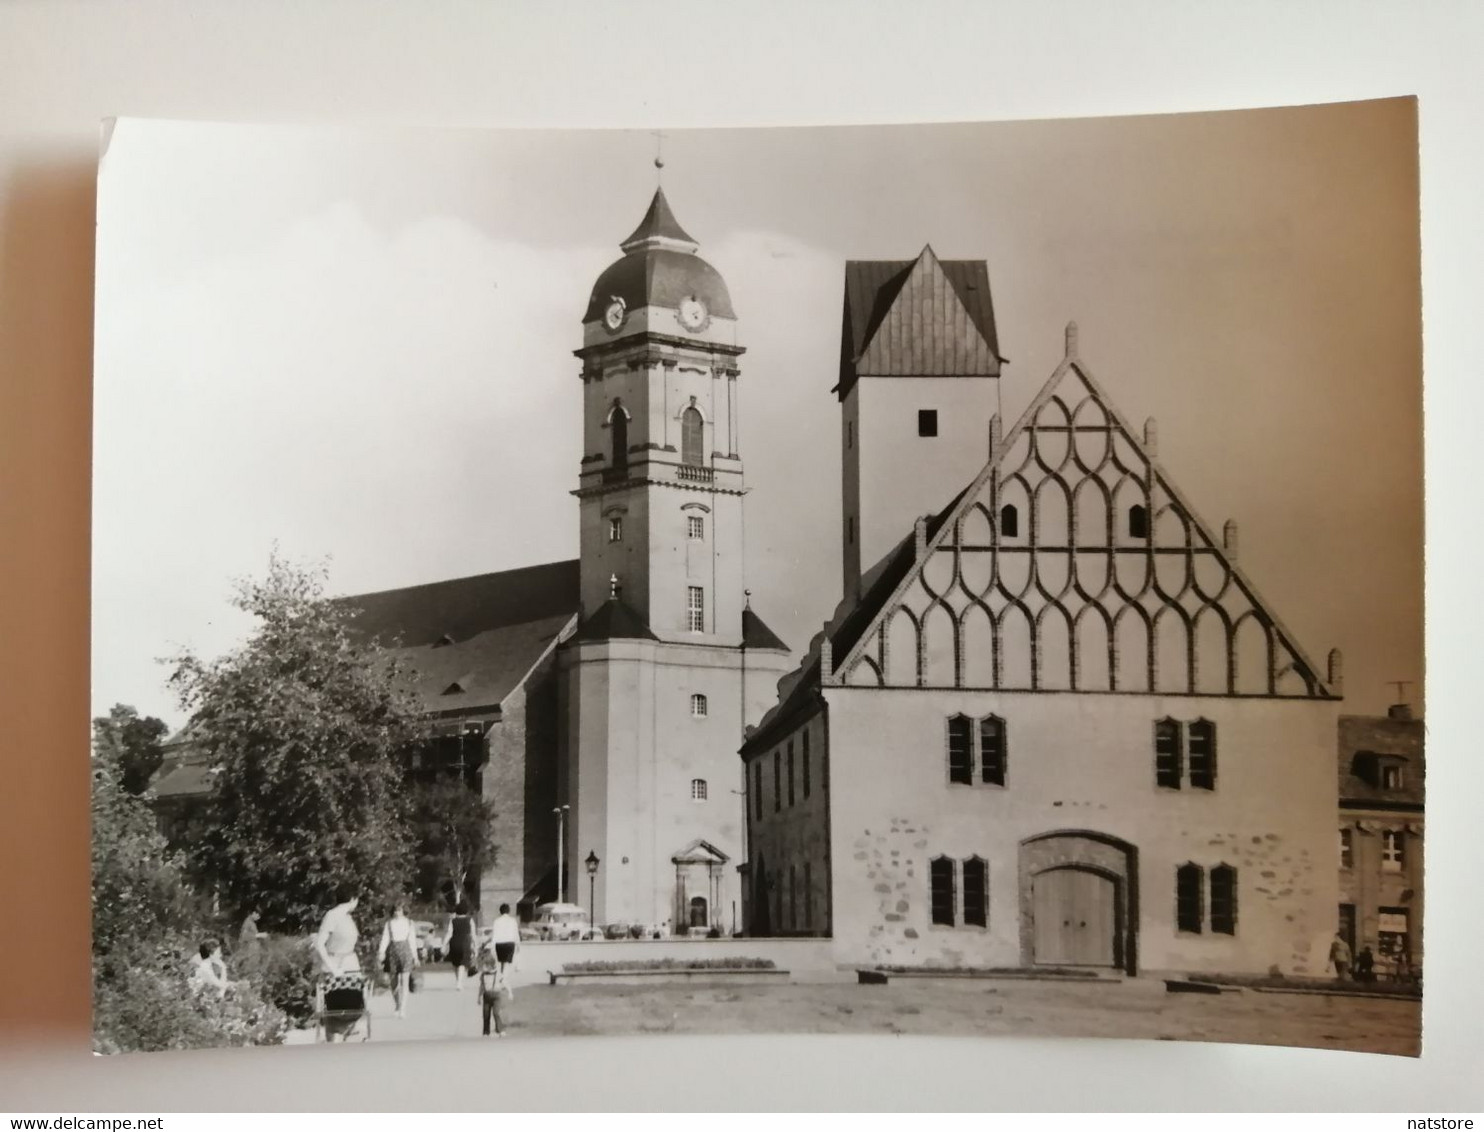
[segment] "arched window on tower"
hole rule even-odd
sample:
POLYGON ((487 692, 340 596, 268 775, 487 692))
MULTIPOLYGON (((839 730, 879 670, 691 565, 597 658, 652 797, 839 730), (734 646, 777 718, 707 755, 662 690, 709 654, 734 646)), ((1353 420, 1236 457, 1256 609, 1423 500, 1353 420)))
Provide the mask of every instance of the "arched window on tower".
POLYGON ((628 438, 627 434, 628 416, 621 403, 615 400, 609 419, 612 446, 610 462, 610 469, 626 469, 628 462, 628 438))
POLYGON ((699 410, 692 405, 685 409, 681 418, 681 460, 684 465, 699 466, 704 464, 703 451, 703 436, 704 432, 703 417, 699 410))

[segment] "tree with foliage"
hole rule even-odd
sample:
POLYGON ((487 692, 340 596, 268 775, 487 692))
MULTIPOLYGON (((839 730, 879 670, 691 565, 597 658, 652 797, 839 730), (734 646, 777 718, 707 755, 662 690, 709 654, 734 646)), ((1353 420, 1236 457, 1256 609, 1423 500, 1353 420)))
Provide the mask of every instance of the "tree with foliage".
POLYGON ((163 721, 154 717, 140 717, 137 710, 131 706, 116 703, 107 716, 93 718, 94 749, 112 762, 120 772, 122 789, 133 795, 143 794, 164 759, 163 741, 169 729, 163 721))
POLYGON ((493 805, 457 776, 449 776, 415 786, 412 802, 412 828, 417 841, 417 869, 418 891, 429 902, 451 895, 455 901, 463 897, 484 871, 495 862, 496 848, 492 838, 493 805))
POLYGON ((278 1043, 286 1027, 285 1015, 250 985, 240 985, 229 998, 195 992, 188 983, 188 959, 206 933, 207 910, 187 886, 180 860, 158 832, 148 802, 123 786, 131 764, 118 745, 99 744, 93 757, 92 822, 92 863, 94 1048, 103 1053, 278 1043))
POLYGON ((202 837, 190 850, 196 874, 211 879, 224 905, 236 912, 257 908, 265 928, 293 932, 311 930, 343 886, 358 894, 365 914, 375 917, 408 888, 414 860, 402 787, 407 753, 418 739, 420 706, 405 672, 388 652, 355 636, 350 625, 355 611, 324 597, 325 570, 293 566, 273 555, 265 579, 238 582, 233 604, 256 617, 259 625, 244 645, 211 662, 187 652, 177 656, 171 681, 191 719, 191 729, 215 774, 202 837))

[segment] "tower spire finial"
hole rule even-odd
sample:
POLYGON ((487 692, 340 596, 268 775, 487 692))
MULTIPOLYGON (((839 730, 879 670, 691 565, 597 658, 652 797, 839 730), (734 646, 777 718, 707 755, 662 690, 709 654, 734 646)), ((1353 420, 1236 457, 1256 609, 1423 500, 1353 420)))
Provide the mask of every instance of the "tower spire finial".
POLYGON ((620 591, 620 583, 616 573, 610 575, 609 583, 610 585, 610 599, 618 599, 620 591))
POLYGON ((664 131, 652 131, 655 138, 655 155, 653 162, 656 172, 656 179, 657 187, 662 187, 663 170, 664 166, 663 149, 664 131))

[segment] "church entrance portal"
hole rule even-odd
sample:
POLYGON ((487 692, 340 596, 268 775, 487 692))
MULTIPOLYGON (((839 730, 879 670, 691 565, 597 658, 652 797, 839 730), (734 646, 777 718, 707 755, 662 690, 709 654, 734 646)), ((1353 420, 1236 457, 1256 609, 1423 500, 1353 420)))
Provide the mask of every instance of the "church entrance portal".
POLYGON ((1133 975, 1137 970, 1137 849, 1123 840, 1092 831, 1071 830, 1051 832, 1027 839, 1020 845, 1019 862, 1022 964, 1029 966, 1111 967, 1133 975))

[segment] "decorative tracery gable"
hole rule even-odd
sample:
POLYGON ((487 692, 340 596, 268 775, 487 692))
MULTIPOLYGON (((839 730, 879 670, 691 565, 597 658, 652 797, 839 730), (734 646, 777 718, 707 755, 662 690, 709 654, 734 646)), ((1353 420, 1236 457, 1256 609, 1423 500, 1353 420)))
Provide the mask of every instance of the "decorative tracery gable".
POLYGON ((1157 463, 1153 421, 1136 437, 1077 356, 1075 325, 1068 327, 1066 357, 1010 434, 992 443, 990 462, 929 540, 919 524, 917 561, 837 668, 834 679, 851 684, 1020 690, 1299 697, 1328 697, 1339 694, 1340 655, 1331 652, 1327 683, 1236 565, 1236 526, 1228 522, 1219 543, 1157 463))

